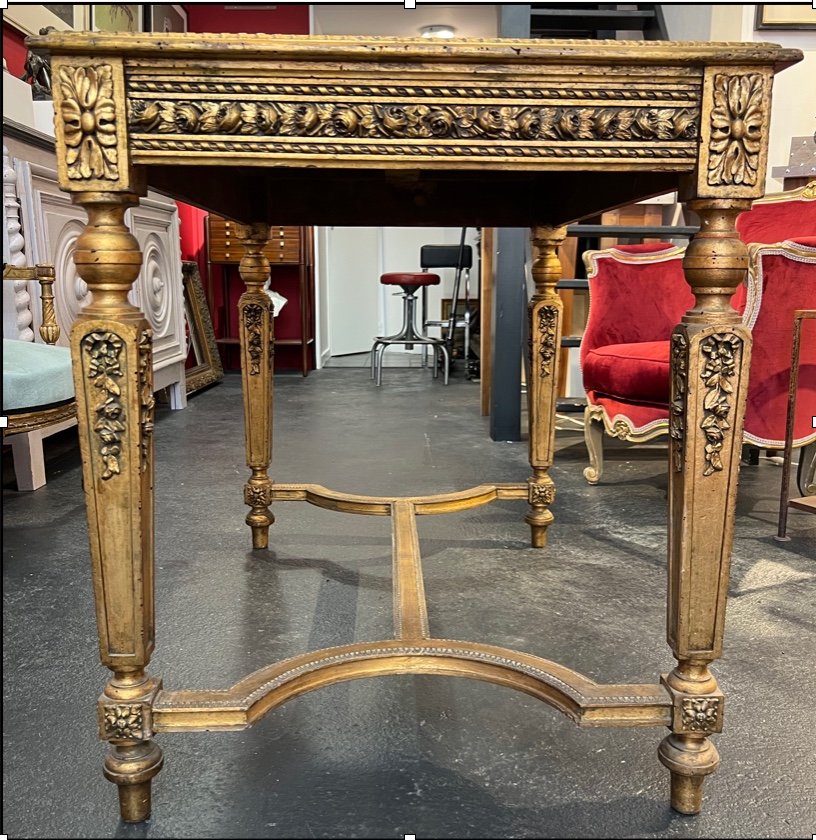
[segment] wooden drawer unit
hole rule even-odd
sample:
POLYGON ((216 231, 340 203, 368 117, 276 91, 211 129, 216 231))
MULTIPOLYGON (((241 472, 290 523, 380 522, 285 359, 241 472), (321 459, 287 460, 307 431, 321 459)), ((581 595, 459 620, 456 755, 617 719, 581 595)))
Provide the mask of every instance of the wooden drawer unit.
MULTIPOLYGON (((235 223, 212 214, 209 217, 209 260, 214 263, 239 264, 243 251, 238 235, 235 223)), ((301 262, 301 235, 300 228, 296 226, 272 226, 269 241, 264 253, 272 264, 297 263, 301 262)))
MULTIPOLYGON (((276 356, 276 364, 284 368, 288 360, 298 354, 301 372, 306 376, 312 366, 314 335, 314 312, 313 233, 310 227, 272 225, 268 242, 263 252, 269 261, 272 287, 288 299, 287 307, 275 324, 276 333, 274 344, 282 350, 276 356)), ((230 360, 237 358, 231 353, 238 345, 236 314, 238 300, 244 287, 239 275, 238 267, 243 254, 243 247, 238 234, 238 223, 210 213, 207 223, 207 245, 209 269, 209 286, 212 290, 212 268, 217 265, 222 285, 222 294, 219 309, 221 324, 216 342, 222 347, 225 367, 230 368, 230 360)))

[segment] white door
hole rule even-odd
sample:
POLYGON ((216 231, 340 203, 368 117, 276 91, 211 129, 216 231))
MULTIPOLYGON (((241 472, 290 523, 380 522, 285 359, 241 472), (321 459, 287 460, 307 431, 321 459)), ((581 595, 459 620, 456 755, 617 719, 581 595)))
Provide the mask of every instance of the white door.
POLYGON ((382 227, 328 227, 326 231, 327 241, 325 270, 327 280, 328 326, 330 355, 335 356, 366 352, 370 351, 374 338, 380 333, 379 300, 379 279, 382 272, 381 237, 382 227))

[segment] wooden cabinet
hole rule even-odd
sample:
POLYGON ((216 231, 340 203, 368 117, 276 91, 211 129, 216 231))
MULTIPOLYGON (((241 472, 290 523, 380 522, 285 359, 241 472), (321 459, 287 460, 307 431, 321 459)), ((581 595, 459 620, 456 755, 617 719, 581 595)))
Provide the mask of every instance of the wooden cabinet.
MULTIPOLYGON (((313 228, 296 226, 272 226, 268 243, 263 252, 270 261, 271 288, 287 299, 287 303, 275 319, 276 370, 297 366, 305 377, 313 367, 314 329, 314 289, 313 228)), ((237 301, 244 288, 237 269, 243 250, 236 234, 236 223, 211 213, 207 222, 207 235, 211 300, 219 299, 215 307, 221 309, 217 322, 217 341, 222 348, 225 367, 231 367, 230 348, 238 345, 237 316, 237 301), (220 269, 221 290, 219 295, 213 287, 217 281, 215 267, 220 269)))

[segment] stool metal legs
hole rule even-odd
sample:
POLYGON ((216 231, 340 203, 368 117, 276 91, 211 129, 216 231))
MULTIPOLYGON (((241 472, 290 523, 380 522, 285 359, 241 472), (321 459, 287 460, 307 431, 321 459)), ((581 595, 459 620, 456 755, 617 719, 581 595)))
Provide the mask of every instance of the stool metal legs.
POLYGON ((405 302, 403 314, 403 322, 400 332, 391 336, 379 337, 375 338, 371 352, 371 378, 375 380, 376 386, 380 386, 382 378, 382 364, 384 353, 387 347, 394 344, 404 345, 408 349, 412 349, 415 344, 424 345, 423 353, 428 345, 434 348, 434 367, 433 374, 434 378, 438 378, 438 352, 442 352, 444 363, 444 384, 448 385, 449 365, 450 358, 447 347, 442 339, 432 339, 418 333, 415 326, 415 316, 414 311, 416 302, 415 289, 403 287, 405 291, 403 297, 405 302))

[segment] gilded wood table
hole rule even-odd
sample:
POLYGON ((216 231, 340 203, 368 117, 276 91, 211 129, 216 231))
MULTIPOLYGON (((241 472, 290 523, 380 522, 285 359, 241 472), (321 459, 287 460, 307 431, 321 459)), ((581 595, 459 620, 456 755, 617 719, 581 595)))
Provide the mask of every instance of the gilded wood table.
POLYGON ((703 780, 720 762, 710 736, 723 728, 723 696, 708 665, 721 654, 742 424, 751 339, 728 301, 746 271, 746 251, 734 232, 734 217, 764 192, 773 73, 801 59, 801 53, 766 44, 473 40, 431 43, 421 40, 200 35, 68 34, 31 38, 31 45, 52 51, 59 182, 89 214, 74 260, 93 295, 73 329, 72 344, 101 657, 112 674, 98 703, 100 734, 110 744, 103 771, 118 786, 122 818, 138 822, 150 814, 150 784, 164 761, 154 735, 168 731, 243 729, 289 698, 337 681, 385 674, 431 673, 473 678, 506 685, 540 698, 582 726, 665 726, 670 730, 657 751, 671 775, 671 804, 684 814, 700 811, 703 780), (415 517, 459 511, 498 498, 527 499, 533 546, 544 547, 556 490, 548 472, 553 460, 556 367, 561 331, 558 248, 566 224, 585 215, 674 189, 699 216, 702 224, 683 261, 696 302, 673 332, 669 472, 668 641, 678 664, 652 685, 598 684, 566 667, 532 655, 484 644, 433 638, 429 631, 415 517), (531 226, 536 255, 530 304, 530 479, 516 485, 484 485, 441 497, 354 497, 311 485, 279 485, 270 480, 273 322, 269 298, 261 291, 270 269, 263 252, 271 220, 278 224, 531 226), (393 517, 394 638, 312 652, 266 667, 224 691, 165 690, 146 670, 154 645, 152 334, 144 315, 126 299, 143 258, 122 217, 149 185, 240 222, 245 252, 239 268, 247 289, 239 304, 248 478, 244 491, 254 549, 267 548, 272 500, 301 500, 342 512, 393 517))

